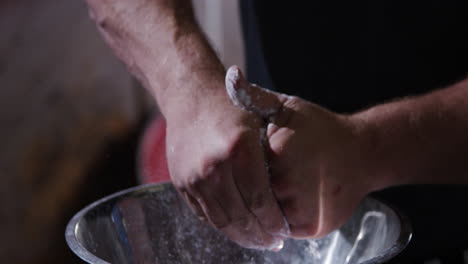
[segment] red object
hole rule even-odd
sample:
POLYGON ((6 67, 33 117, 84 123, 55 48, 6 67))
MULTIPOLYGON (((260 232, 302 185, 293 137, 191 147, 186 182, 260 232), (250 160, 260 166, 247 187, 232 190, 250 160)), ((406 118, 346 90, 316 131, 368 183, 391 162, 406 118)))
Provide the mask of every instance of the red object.
POLYGON ((166 123, 164 119, 161 115, 158 115, 149 125, 144 133, 142 140, 140 143, 138 160, 139 166, 139 175, 141 183, 150 183, 170 181, 170 176, 167 163, 166 152, 166 144, 165 140, 166 136, 166 123))

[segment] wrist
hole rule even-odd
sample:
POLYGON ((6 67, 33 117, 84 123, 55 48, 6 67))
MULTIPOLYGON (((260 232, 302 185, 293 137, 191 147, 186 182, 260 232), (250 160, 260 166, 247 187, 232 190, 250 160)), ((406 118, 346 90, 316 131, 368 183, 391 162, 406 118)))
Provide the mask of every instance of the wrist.
POLYGON ((386 161, 385 163, 386 157, 383 145, 384 136, 374 115, 376 113, 372 109, 361 112, 349 116, 349 120, 353 123, 355 131, 354 130, 355 138, 357 163, 358 171, 367 183, 368 191, 371 192, 384 189, 397 184, 396 180, 392 172, 391 168, 387 168, 386 161))
POLYGON ((156 96, 159 108, 169 125, 173 123, 182 123, 190 121, 202 120, 217 117, 215 116, 225 117, 232 114, 230 110, 239 111, 236 109, 232 109, 233 107, 224 89, 224 85, 214 81, 207 84, 196 84, 192 82, 190 84, 182 85, 176 88, 168 89, 164 92, 161 92, 156 96))

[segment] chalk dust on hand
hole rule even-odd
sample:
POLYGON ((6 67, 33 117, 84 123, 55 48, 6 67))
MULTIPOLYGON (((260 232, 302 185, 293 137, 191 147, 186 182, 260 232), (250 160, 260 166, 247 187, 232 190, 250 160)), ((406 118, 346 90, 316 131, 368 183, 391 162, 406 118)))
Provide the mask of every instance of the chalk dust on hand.
MULTIPOLYGON (((226 90, 233 104, 247 111, 249 111, 266 121, 265 126, 259 129, 260 140, 261 146, 264 150, 267 149, 269 144, 267 134, 267 126, 271 117, 278 113, 279 109, 281 109, 281 103, 278 99, 275 94, 265 89, 254 84, 251 84, 246 80, 237 66, 231 66, 226 73, 226 90)), ((266 249, 271 251, 278 252, 283 248, 285 242, 281 239, 278 239, 275 243, 266 249)), ((283 213, 283 218, 285 226, 280 232, 280 236, 288 237, 290 234, 289 224, 283 213)), ((269 173, 269 165, 267 160, 265 160, 265 167, 269 173)))
POLYGON ((234 104, 235 105, 245 110, 250 111, 264 119, 268 119, 277 113, 281 108, 281 103, 274 93, 254 84, 249 83, 242 74, 241 70, 236 66, 231 66, 226 73, 226 89, 229 96, 234 104))

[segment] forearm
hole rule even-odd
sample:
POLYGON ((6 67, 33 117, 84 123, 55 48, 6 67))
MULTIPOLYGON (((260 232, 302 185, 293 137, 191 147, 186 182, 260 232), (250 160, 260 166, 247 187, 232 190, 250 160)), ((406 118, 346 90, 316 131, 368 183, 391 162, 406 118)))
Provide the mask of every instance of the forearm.
POLYGON ((379 179, 377 189, 399 184, 468 183, 468 81, 465 80, 451 87, 422 96, 407 99, 374 107, 368 110, 354 115, 353 118, 362 121, 362 134, 366 143, 362 145, 362 153, 361 160, 365 168, 364 173, 379 179))
POLYGON ((223 67, 201 32, 194 19, 190 0, 132 0, 104 1, 88 0, 95 19, 101 31, 109 44, 132 71, 154 95, 163 114, 167 117, 174 115, 184 115, 198 112, 200 107, 209 107, 206 102, 219 103, 213 97, 229 102, 222 88, 224 84, 224 71, 223 67))

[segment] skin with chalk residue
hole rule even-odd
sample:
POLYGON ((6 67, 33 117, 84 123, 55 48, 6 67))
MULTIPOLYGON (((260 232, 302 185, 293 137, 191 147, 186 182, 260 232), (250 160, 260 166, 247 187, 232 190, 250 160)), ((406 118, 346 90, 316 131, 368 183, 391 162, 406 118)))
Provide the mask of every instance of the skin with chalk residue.
POLYGON ((267 124, 268 157, 273 191, 289 223, 292 237, 319 237, 327 234, 343 224, 361 199, 370 192, 397 185, 408 184, 453 183, 464 184, 468 183, 466 160, 468 153, 468 141, 466 135, 468 128, 468 79, 450 87, 421 96, 379 105, 358 113, 345 115, 331 112, 303 99, 267 91, 247 82, 236 67, 232 67, 227 74, 227 89, 232 101, 243 108, 262 117, 267 124))
POLYGON ((348 153, 347 149, 355 148, 358 143, 351 123, 347 121, 346 116, 338 116, 302 99, 272 92, 251 84, 246 81, 237 67, 232 67, 227 71, 226 82, 226 88, 234 104, 261 117, 266 121, 268 146, 268 157, 271 174, 272 189, 283 211, 290 226, 290 236, 296 238, 317 237, 325 235, 343 224, 366 193, 370 190, 371 186, 366 184, 356 186, 355 182, 366 182, 364 178, 349 175, 346 171, 355 171, 353 158, 340 155, 339 152, 348 153), (315 126, 320 123, 320 127, 315 126))

